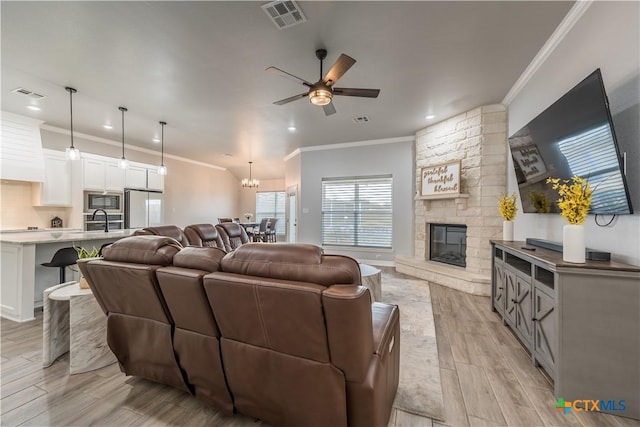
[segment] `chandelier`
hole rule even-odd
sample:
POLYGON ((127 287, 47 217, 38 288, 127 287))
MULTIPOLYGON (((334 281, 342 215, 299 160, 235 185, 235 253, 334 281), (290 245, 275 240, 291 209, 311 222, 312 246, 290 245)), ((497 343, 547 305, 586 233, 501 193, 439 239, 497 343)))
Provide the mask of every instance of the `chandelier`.
POLYGON ((242 181, 242 187, 255 188, 259 187, 259 181, 256 179, 252 179, 252 163, 250 160, 249 164, 250 172, 249 179, 245 178, 242 181))

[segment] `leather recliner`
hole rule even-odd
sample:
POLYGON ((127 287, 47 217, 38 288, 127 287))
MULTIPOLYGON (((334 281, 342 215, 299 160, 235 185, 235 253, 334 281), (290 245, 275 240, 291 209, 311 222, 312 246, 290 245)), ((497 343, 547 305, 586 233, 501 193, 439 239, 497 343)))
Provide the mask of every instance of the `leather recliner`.
POLYGON ((137 236, 117 241, 103 250, 103 259, 86 259, 77 261, 82 273, 87 280, 97 301, 107 316, 107 342, 117 359, 122 371, 128 375, 136 375, 188 391, 189 389, 178 364, 173 348, 173 320, 161 292, 156 276, 156 270, 161 267, 171 265, 174 257, 182 248, 173 238, 154 236, 137 236))
POLYGON ((324 255, 321 248, 312 245, 251 243, 245 245, 221 259, 221 270, 204 276, 204 287, 220 329, 220 341, 225 374, 238 411, 264 420, 277 426, 386 426, 399 380, 399 311, 397 306, 380 303, 371 304, 368 290, 361 286, 361 277, 358 263, 351 258, 335 255, 324 255))
POLYGON ((213 247, 222 249, 225 252, 225 246, 222 238, 217 228, 211 224, 196 224, 185 227, 184 232, 191 246, 213 247))
POLYGON ((236 223, 230 223, 226 222, 224 223, 216 224, 215 226, 221 236, 226 252, 232 252, 241 246, 250 242, 250 240, 243 226, 236 223))
POLYGON ((167 225, 165 226, 147 227, 143 229, 143 232, 153 235, 170 237, 174 239, 183 246, 189 246, 189 241, 187 237, 182 229, 174 225, 167 225))

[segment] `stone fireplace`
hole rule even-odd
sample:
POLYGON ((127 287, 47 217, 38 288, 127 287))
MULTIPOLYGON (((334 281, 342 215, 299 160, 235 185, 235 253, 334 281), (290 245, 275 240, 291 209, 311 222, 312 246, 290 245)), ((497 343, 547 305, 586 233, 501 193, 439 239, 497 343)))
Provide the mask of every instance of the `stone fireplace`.
MULTIPOLYGON (((507 138, 507 120, 505 107, 501 105, 489 105, 474 109, 419 131, 416 135, 416 190, 420 188, 421 168, 460 160, 461 164, 460 194, 444 196, 420 196, 417 190, 414 205, 414 257, 396 257, 396 270, 420 278, 470 293, 482 295, 490 295, 491 265, 490 239, 502 239, 502 221, 497 208, 499 196, 506 192, 507 138), (434 225, 457 225, 466 227, 466 236, 464 246, 458 241, 457 248, 464 251, 464 265, 455 265, 432 259, 430 236, 434 225)), ((443 246, 452 250, 456 236, 452 234, 443 246)))

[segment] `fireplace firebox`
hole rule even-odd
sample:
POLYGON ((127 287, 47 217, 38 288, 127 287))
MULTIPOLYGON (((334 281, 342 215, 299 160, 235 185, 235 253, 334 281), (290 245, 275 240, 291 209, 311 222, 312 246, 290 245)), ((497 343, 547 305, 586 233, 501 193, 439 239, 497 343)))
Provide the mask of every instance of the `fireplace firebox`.
POLYGON ((466 267, 466 234, 467 226, 455 224, 435 224, 431 223, 429 229, 429 260, 462 267, 466 267))

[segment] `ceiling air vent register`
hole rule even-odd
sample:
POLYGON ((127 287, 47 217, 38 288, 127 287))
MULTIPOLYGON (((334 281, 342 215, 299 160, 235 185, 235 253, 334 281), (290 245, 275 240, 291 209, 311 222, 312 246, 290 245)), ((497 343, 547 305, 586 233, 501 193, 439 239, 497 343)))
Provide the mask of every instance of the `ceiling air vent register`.
POLYGON ((33 99, 41 99, 45 97, 45 96, 29 90, 22 87, 19 87, 15 89, 10 92, 15 93, 21 95, 27 96, 33 99))
POLYGON ((369 117, 365 115, 363 116, 361 116, 352 118, 353 122, 356 123, 366 123, 370 121, 369 117))
POLYGON ((296 2, 291 0, 282 1, 278 0, 260 6, 263 7, 262 8, 279 30, 291 27, 301 23, 306 22, 306 19, 296 2))

